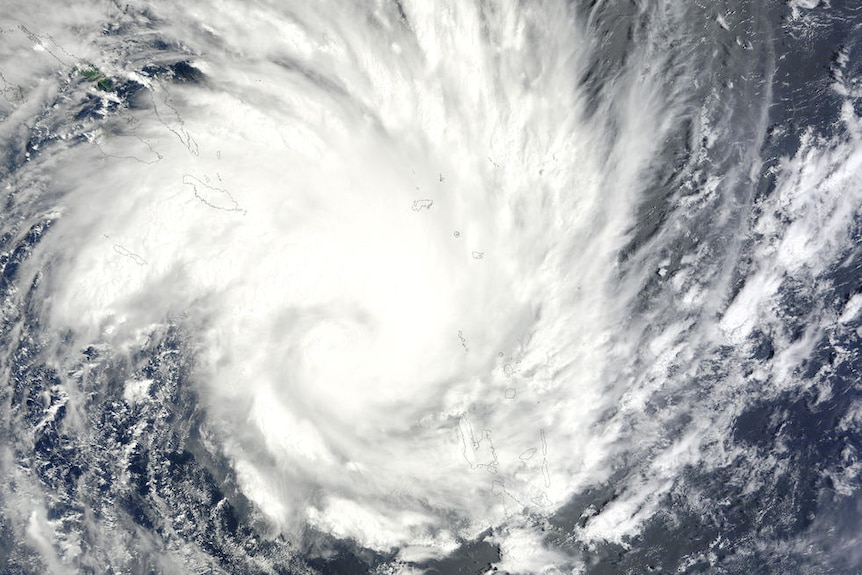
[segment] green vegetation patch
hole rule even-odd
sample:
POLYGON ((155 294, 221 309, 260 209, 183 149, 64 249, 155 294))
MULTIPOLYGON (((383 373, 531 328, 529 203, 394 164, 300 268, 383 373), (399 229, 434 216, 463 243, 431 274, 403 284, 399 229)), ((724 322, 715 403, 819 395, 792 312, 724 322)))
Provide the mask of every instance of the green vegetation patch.
POLYGON ((83 68, 78 68, 79 73, 85 78, 91 82, 95 83, 97 89, 103 91, 108 92, 113 90, 113 83, 108 77, 95 66, 91 64, 87 64, 87 66, 83 68))

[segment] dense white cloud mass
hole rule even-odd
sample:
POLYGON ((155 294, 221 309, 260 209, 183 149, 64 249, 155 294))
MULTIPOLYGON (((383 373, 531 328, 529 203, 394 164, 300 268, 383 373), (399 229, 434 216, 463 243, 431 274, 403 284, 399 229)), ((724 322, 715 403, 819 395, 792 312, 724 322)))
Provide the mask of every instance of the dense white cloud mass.
MULTIPOLYGON (((57 134, 49 153, 28 150, 30 164, 4 176, 26 222, 54 222, 15 279, 20 290, 40 281, 44 354, 62 377, 70 428, 86 434, 85 393, 72 375, 83 350, 92 345, 120 358, 133 356, 173 324, 186 328, 194 364, 189 376, 205 415, 201 435, 231 464, 230 479, 266 520, 270 535, 298 541, 311 529, 381 552, 396 552, 403 568, 445 555, 491 528, 501 553, 500 569, 523 574, 577 569, 577 558, 549 545, 538 528, 584 490, 614 479, 620 495, 567 536, 587 547, 635 537, 688 465, 720 466, 738 455, 724 443, 735 417, 753 400, 806 384, 797 375, 825 331, 839 320, 824 304, 810 312, 801 335, 788 335, 780 295, 789 282, 801 282, 812 299, 828 290, 819 280, 846 256, 862 197, 858 116, 848 102, 842 135, 829 140, 812 132, 774 168, 775 192, 763 198, 741 191, 767 160, 757 155, 767 133, 767 95, 710 85, 701 60, 680 57, 700 45, 685 23, 698 10, 655 3, 632 12, 651 26, 633 32, 639 44, 592 95, 584 83, 615 36, 598 37, 588 16, 564 2, 247 2, 224 0, 215 3, 83 2, 62 10, 17 1, 1 9, 2 146, 12 151, 37 121, 57 134), (699 186, 682 183, 664 200, 653 194, 671 142, 690 120, 687 146, 701 152, 684 170, 699 186), (747 369, 757 333, 771 333, 776 357, 747 369), (75 117, 71 105, 85 97, 103 104, 103 118, 75 117), (94 85, 101 78, 143 86, 129 99, 94 85), (184 59, 188 82, 144 70, 184 59), (720 385, 691 391, 720 358, 725 366, 720 385), (651 211, 665 211, 660 230, 646 235, 651 211), (712 174, 706 167, 720 146, 725 171, 712 174), (752 257, 740 283, 738 261, 752 257)), ((35 509, 23 529, 51 572, 65 573, 74 553, 55 551, 43 511, 35 509)), ((151 379, 116 382, 129 406, 150 401, 151 379)), ((859 310, 858 297, 837 313, 848 329, 859 310)), ((161 569, 184 572, 171 557, 161 569)))

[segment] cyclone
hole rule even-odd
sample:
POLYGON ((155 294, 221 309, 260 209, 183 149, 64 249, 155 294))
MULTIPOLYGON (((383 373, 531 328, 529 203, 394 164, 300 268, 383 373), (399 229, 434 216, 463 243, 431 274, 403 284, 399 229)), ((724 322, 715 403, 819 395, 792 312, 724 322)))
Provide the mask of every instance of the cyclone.
POLYGON ((844 4, 723 2, 705 6, 672 2, 459 1, 289 2, 79 2, 74 8, 13 1, 0 9, 2 252, 0 573, 525 573, 693 572, 844 573, 858 569, 859 403, 859 215, 862 208, 858 10, 844 4))

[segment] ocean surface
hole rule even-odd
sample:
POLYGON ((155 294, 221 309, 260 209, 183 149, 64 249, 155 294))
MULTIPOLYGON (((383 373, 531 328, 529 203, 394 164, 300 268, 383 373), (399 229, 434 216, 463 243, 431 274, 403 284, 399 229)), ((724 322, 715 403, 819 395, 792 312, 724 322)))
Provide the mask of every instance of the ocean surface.
POLYGON ((862 572, 862 9, 857 0, 628 0, 108 1, 4 0, 0 13, 0 574, 280 575, 855 574, 862 572))

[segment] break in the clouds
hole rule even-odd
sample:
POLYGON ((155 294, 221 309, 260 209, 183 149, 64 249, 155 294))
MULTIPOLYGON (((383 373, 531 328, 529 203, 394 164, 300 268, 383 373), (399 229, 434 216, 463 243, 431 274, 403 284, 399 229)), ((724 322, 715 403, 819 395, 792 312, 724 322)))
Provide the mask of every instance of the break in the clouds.
MULTIPOLYGON (((752 31, 736 23, 737 72, 714 72, 705 44, 730 31, 735 13, 655 2, 617 10, 643 26, 602 28, 603 11, 552 0, 540 2, 204 3, 84 2, 59 12, 51 4, 4 6, 0 64, 4 84, 0 136, 8 161, 2 173, 20 235, 41 221, 46 232, 16 273, 8 305, 27 305, 38 319, 39 354, 56 372, 66 434, 87 437, 93 425, 87 396, 114 387, 132 410, 156 401, 152 376, 130 373, 89 386, 84 350, 99 349, 104 362, 131 362, 175 325, 187 334, 180 352, 192 358, 185 380, 202 415, 196 435, 212 454, 230 465, 219 473, 249 504, 264 537, 318 550, 312 532, 385 554, 404 569, 448 556, 467 542, 486 537, 499 548, 497 568, 517 574, 583 568, 577 548, 632 544, 690 468, 716 468, 744 455, 728 441, 737 418, 750 404, 817 383, 797 377, 827 331, 857 323, 858 297, 839 310, 829 306, 827 275, 853 254, 852 229, 862 201, 855 80, 846 76, 847 55, 834 61, 832 93, 845 100, 833 134, 804 133, 797 148, 776 159, 761 154, 769 138, 772 61, 756 9, 752 31), (617 494, 603 506, 591 506, 556 540, 542 533, 579 497, 611 482, 617 494), (811 303, 799 327, 791 327, 785 302, 789 286, 811 303), (766 164, 775 187, 768 196, 751 192, 766 164), (765 360, 753 352, 766 332, 774 352, 765 360), (23 145, 41 131, 51 137, 37 146, 23 145)), ((53 573, 77 572, 87 554, 47 518, 40 487, 2 492, 14 528, 53 573)), ((163 548, 148 534, 141 548, 160 557, 163 572, 184 572, 182 552, 163 548)), ((86 527, 111 548, 117 531, 96 522, 86 527)), ((129 481, 131 459, 121 460, 114 481, 129 481)), ((153 431, 149 423, 133 430, 138 442, 153 431)), ((4 473, 19 476, 7 452, 4 473)))

